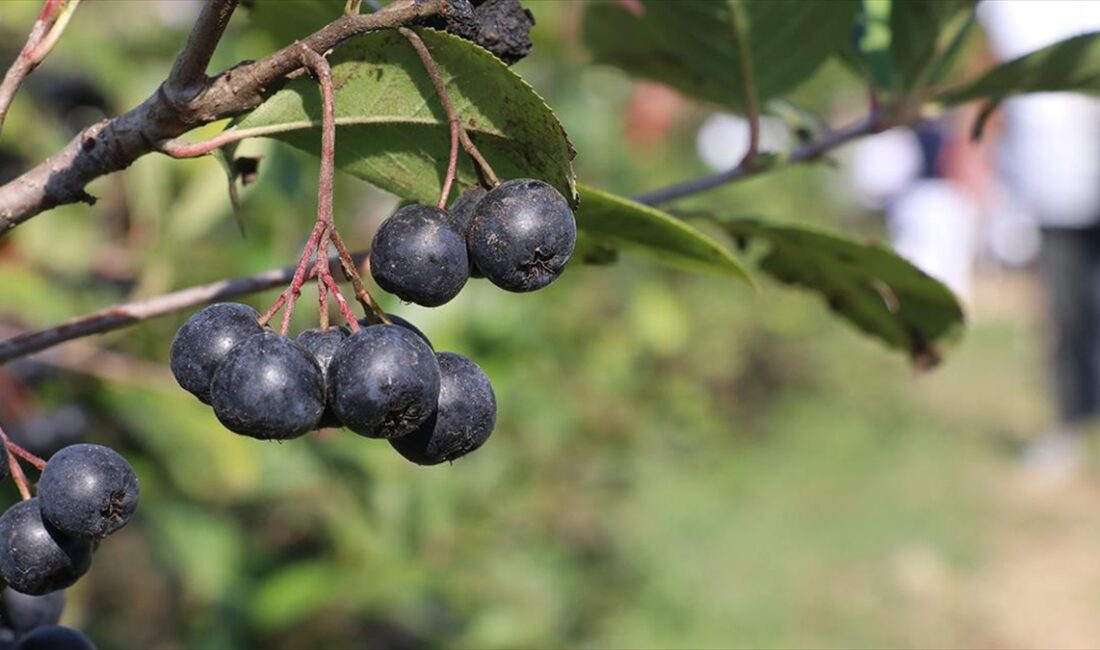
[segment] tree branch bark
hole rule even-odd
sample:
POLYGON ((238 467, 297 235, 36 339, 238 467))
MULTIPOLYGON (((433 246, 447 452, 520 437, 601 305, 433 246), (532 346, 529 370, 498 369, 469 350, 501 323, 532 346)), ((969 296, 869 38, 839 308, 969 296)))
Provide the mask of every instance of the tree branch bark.
MULTIPOLYGON (((85 129, 53 156, 0 188, 0 237, 36 215, 58 205, 79 202, 94 203, 94 198, 84 189, 87 184, 98 177, 124 169, 140 157, 156 150, 160 141, 176 137, 194 128, 252 110, 284 83, 288 75, 302 66, 299 45, 292 44, 258 61, 238 65, 208 80, 194 97, 181 106, 169 96, 167 81, 139 106, 117 117, 102 121, 85 129)), ((446 15, 451 8, 446 0, 397 0, 373 14, 342 16, 300 42, 319 54, 323 54, 351 37, 372 31, 422 23, 432 18, 446 15)), ((173 71, 178 79, 189 78, 213 45, 185 47, 180 55, 187 62, 177 64, 173 71)), ((210 35, 228 17, 209 7, 218 4, 224 13, 227 0, 211 0, 192 33, 201 32, 210 35)))
MULTIPOLYGON (((55 326, 23 333, 0 340, 0 364, 46 349, 71 340, 112 331, 147 320, 207 303, 270 289, 288 283, 295 273, 295 267, 288 267, 197 286, 139 301, 117 305, 71 319, 55 326)), ((329 271, 341 268, 341 258, 336 256, 329 259, 329 271)), ((368 255, 366 251, 351 255, 356 265, 362 264, 368 255)))
POLYGON ((165 96, 173 105, 185 105, 199 93, 208 81, 206 73, 210 60, 238 4, 238 0, 209 0, 204 6, 183 48, 177 57, 165 83, 165 96))

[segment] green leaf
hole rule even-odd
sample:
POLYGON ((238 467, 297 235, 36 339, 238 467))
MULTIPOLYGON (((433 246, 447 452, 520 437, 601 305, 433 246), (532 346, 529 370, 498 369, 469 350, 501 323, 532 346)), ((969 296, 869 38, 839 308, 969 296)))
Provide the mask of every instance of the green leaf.
POLYGON ((581 200, 577 216, 578 227, 590 242, 610 248, 621 248, 642 253, 672 266, 688 270, 703 271, 736 277, 751 282, 749 274, 727 248, 684 222, 658 209, 581 184, 579 188, 581 200))
POLYGON ((820 293, 832 310, 868 334, 880 339, 892 347, 905 350, 919 367, 929 367, 940 360, 943 345, 956 335, 964 322, 964 313, 956 297, 948 288, 884 246, 876 243, 856 241, 836 234, 800 226, 775 224, 753 219, 739 219, 722 223, 732 236, 743 239, 757 239, 767 243, 767 250, 760 262, 760 268, 782 282, 820 293))
MULTIPOLYGON (((716 0, 639 0, 640 13, 635 13, 624 3, 590 2, 584 18, 583 40, 597 62, 617 66, 629 74, 659 81, 694 97, 712 101, 740 111, 744 104, 736 35, 730 5, 716 0)), ((745 18, 757 94, 761 103, 791 89, 810 76, 824 60, 850 40, 859 0, 836 0, 828 2, 806 2, 802 0, 771 0, 741 3, 745 18)))
POLYGON ((938 99, 948 104, 955 104, 977 99, 989 99, 996 102, 1011 95, 1034 92, 1053 91, 1074 91, 1100 95, 1100 32, 1094 32, 1067 39, 1000 65, 996 67, 977 79, 942 93, 938 99))
POLYGON ((251 29, 270 35, 273 45, 281 47, 309 35, 342 16, 345 8, 345 0, 256 0, 245 5, 249 7, 248 14, 251 29))
MULTIPOLYGON (((450 138, 445 113, 413 47, 395 31, 368 34, 338 48, 331 58, 338 126, 336 166, 406 199, 433 204, 438 199, 449 155, 450 138)), ((531 177, 545 180, 575 202, 575 186, 571 164, 572 148, 558 119, 529 85, 486 50, 467 41, 433 29, 419 32, 436 60, 455 107, 472 138, 502 178, 531 177)), ((319 154, 320 99, 316 82, 302 78, 290 83, 231 128, 258 131, 315 155, 319 154)), ((467 156, 461 154, 455 195, 479 180, 467 156)))
POLYGON ((858 69, 862 69, 867 77, 878 87, 883 88, 893 87, 896 74, 890 54, 891 28, 890 26, 891 0, 865 0, 860 6, 857 16, 856 38, 840 50, 843 60, 858 69))
POLYGON ((945 52, 953 32, 949 27, 965 12, 973 13, 975 0, 939 0, 914 2, 900 0, 892 3, 890 14, 890 56, 897 83, 905 89, 921 86, 929 80, 928 76, 941 52, 945 52))

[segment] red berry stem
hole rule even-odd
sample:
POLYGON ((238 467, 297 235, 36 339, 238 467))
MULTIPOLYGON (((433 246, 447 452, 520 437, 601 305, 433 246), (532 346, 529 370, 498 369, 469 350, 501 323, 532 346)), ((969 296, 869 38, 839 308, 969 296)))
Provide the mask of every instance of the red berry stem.
MULTIPOLYGON (((424 42, 416 32, 406 27, 399 27, 398 31, 409 41, 418 55, 432 83, 436 93, 443 107, 453 131, 457 127, 457 135, 464 150, 474 160, 490 187, 495 187, 500 184, 500 180, 490 165, 470 138, 469 134, 463 126, 447 90, 438 66, 424 42)), ((444 188, 449 192, 449 187, 444 188)))
POLYGON ((388 324, 392 322, 364 286, 356 264, 353 258, 339 234, 336 230, 331 230, 330 238, 337 251, 345 277, 351 282, 357 299, 363 307, 366 315, 371 321, 388 324))
POLYGON ((7 439, 6 444, 9 452, 21 458, 29 463, 41 472, 46 466, 46 461, 17 444, 7 439))
POLYGON ((450 131, 450 150, 447 170, 440 197, 436 207, 441 210, 445 209, 457 171, 457 163, 459 144, 459 135, 460 127, 456 115, 455 119, 449 119, 450 131))
POLYGON ((328 270, 328 230, 326 229, 321 241, 315 257, 315 264, 313 274, 317 276, 318 304, 319 322, 320 328, 323 332, 329 328, 328 288, 325 282, 321 279, 328 270))
POLYGON ((41 471, 45 466, 45 461, 12 442, 4 431, 0 427, 0 437, 9 452, 8 461, 11 477, 24 501, 31 498, 31 486, 18 461, 17 456, 25 458, 41 471))

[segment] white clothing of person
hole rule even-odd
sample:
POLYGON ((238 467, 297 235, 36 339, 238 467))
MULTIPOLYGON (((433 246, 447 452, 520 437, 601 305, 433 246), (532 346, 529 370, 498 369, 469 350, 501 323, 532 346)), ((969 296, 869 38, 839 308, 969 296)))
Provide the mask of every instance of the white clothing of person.
MULTIPOLYGON (((1000 163, 1006 184, 1022 208, 1044 227, 1065 228, 1083 228, 1100 224, 1100 101, 1079 94, 1064 92, 1045 92, 1013 97, 1003 102, 1004 126, 1001 140, 1000 163)), ((989 38, 990 46, 999 60, 1007 61, 1076 35, 1100 30, 1100 2, 1072 0, 985 0, 978 7, 978 17, 989 38)))

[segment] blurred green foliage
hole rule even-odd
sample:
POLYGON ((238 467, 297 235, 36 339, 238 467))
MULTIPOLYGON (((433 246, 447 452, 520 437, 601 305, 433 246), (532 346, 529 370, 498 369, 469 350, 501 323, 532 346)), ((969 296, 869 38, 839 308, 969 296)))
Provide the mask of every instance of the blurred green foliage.
MULTIPOLYGON (((626 254, 618 266, 571 268, 561 281, 536 295, 511 295, 476 281, 445 309, 386 304, 424 329, 438 348, 468 354, 488 370, 501 405, 497 430, 484 450, 452 466, 424 469, 407 464, 386 445, 341 430, 280 445, 239 438, 221 428, 210 411, 175 386, 163 365, 172 335, 188 314, 172 316, 92 341, 134 361, 109 380, 63 369, 34 385, 33 409, 46 411, 75 401, 92 413, 84 438, 116 446, 136 465, 144 495, 136 521, 101 547, 91 573, 72 590, 66 622, 82 627, 105 648, 561 647, 898 646, 929 640, 907 614, 911 604, 892 576, 898 555, 927 548, 954 570, 967 571, 982 547, 980 471, 989 454, 975 437, 959 433, 1039 421, 1028 403, 980 417, 965 403, 928 414, 915 396, 907 363, 834 320, 819 302, 769 284, 761 293, 718 278, 674 272, 626 254)), ((297 257, 314 213, 317 161, 295 150, 262 141, 242 144, 241 154, 263 156, 259 181, 244 191, 245 238, 236 231, 218 162, 210 158, 184 162, 148 155, 124 173, 93 184, 100 205, 62 207, 22 227, 0 245, 0 320, 39 326, 114 302, 286 264, 297 257)), ((664 142, 643 145, 625 138, 624 115, 633 84, 617 71, 589 65, 577 44, 578 3, 535 2, 537 53, 516 67, 555 108, 577 148, 578 176, 624 195, 706 171, 693 153, 694 130, 710 108, 687 107, 664 142)), ((157 86, 186 32, 191 3, 88 2, 42 71, 78 75, 93 82, 117 109, 133 106, 157 86)), ((877 226, 837 200, 842 179, 833 169, 791 169, 685 202, 692 208, 768 214, 809 223, 838 223, 874 235, 877 226)), ((67 137, 63 121, 25 96, 16 101, 3 143, 28 159, 40 159, 67 137)), ((397 201, 348 176, 338 179, 337 218, 353 248, 360 248, 397 201)), ((863 92, 846 68, 832 61, 795 96, 822 109, 841 107, 863 92)), ((281 46, 252 32, 242 11, 214 58, 217 69, 281 46)), ((1005 330, 978 331, 977 369, 1002 375, 1005 330)), ((33 2, 0 3, 3 43, 14 43, 36 9, 33 2)), ((971 377, 948 368, 933 386, 971 386, 971 377)), ((314 315, 303 300, 294 329, 309 327, 314 315)), ((263 308, 274 292, 247 300, 263 308)))

